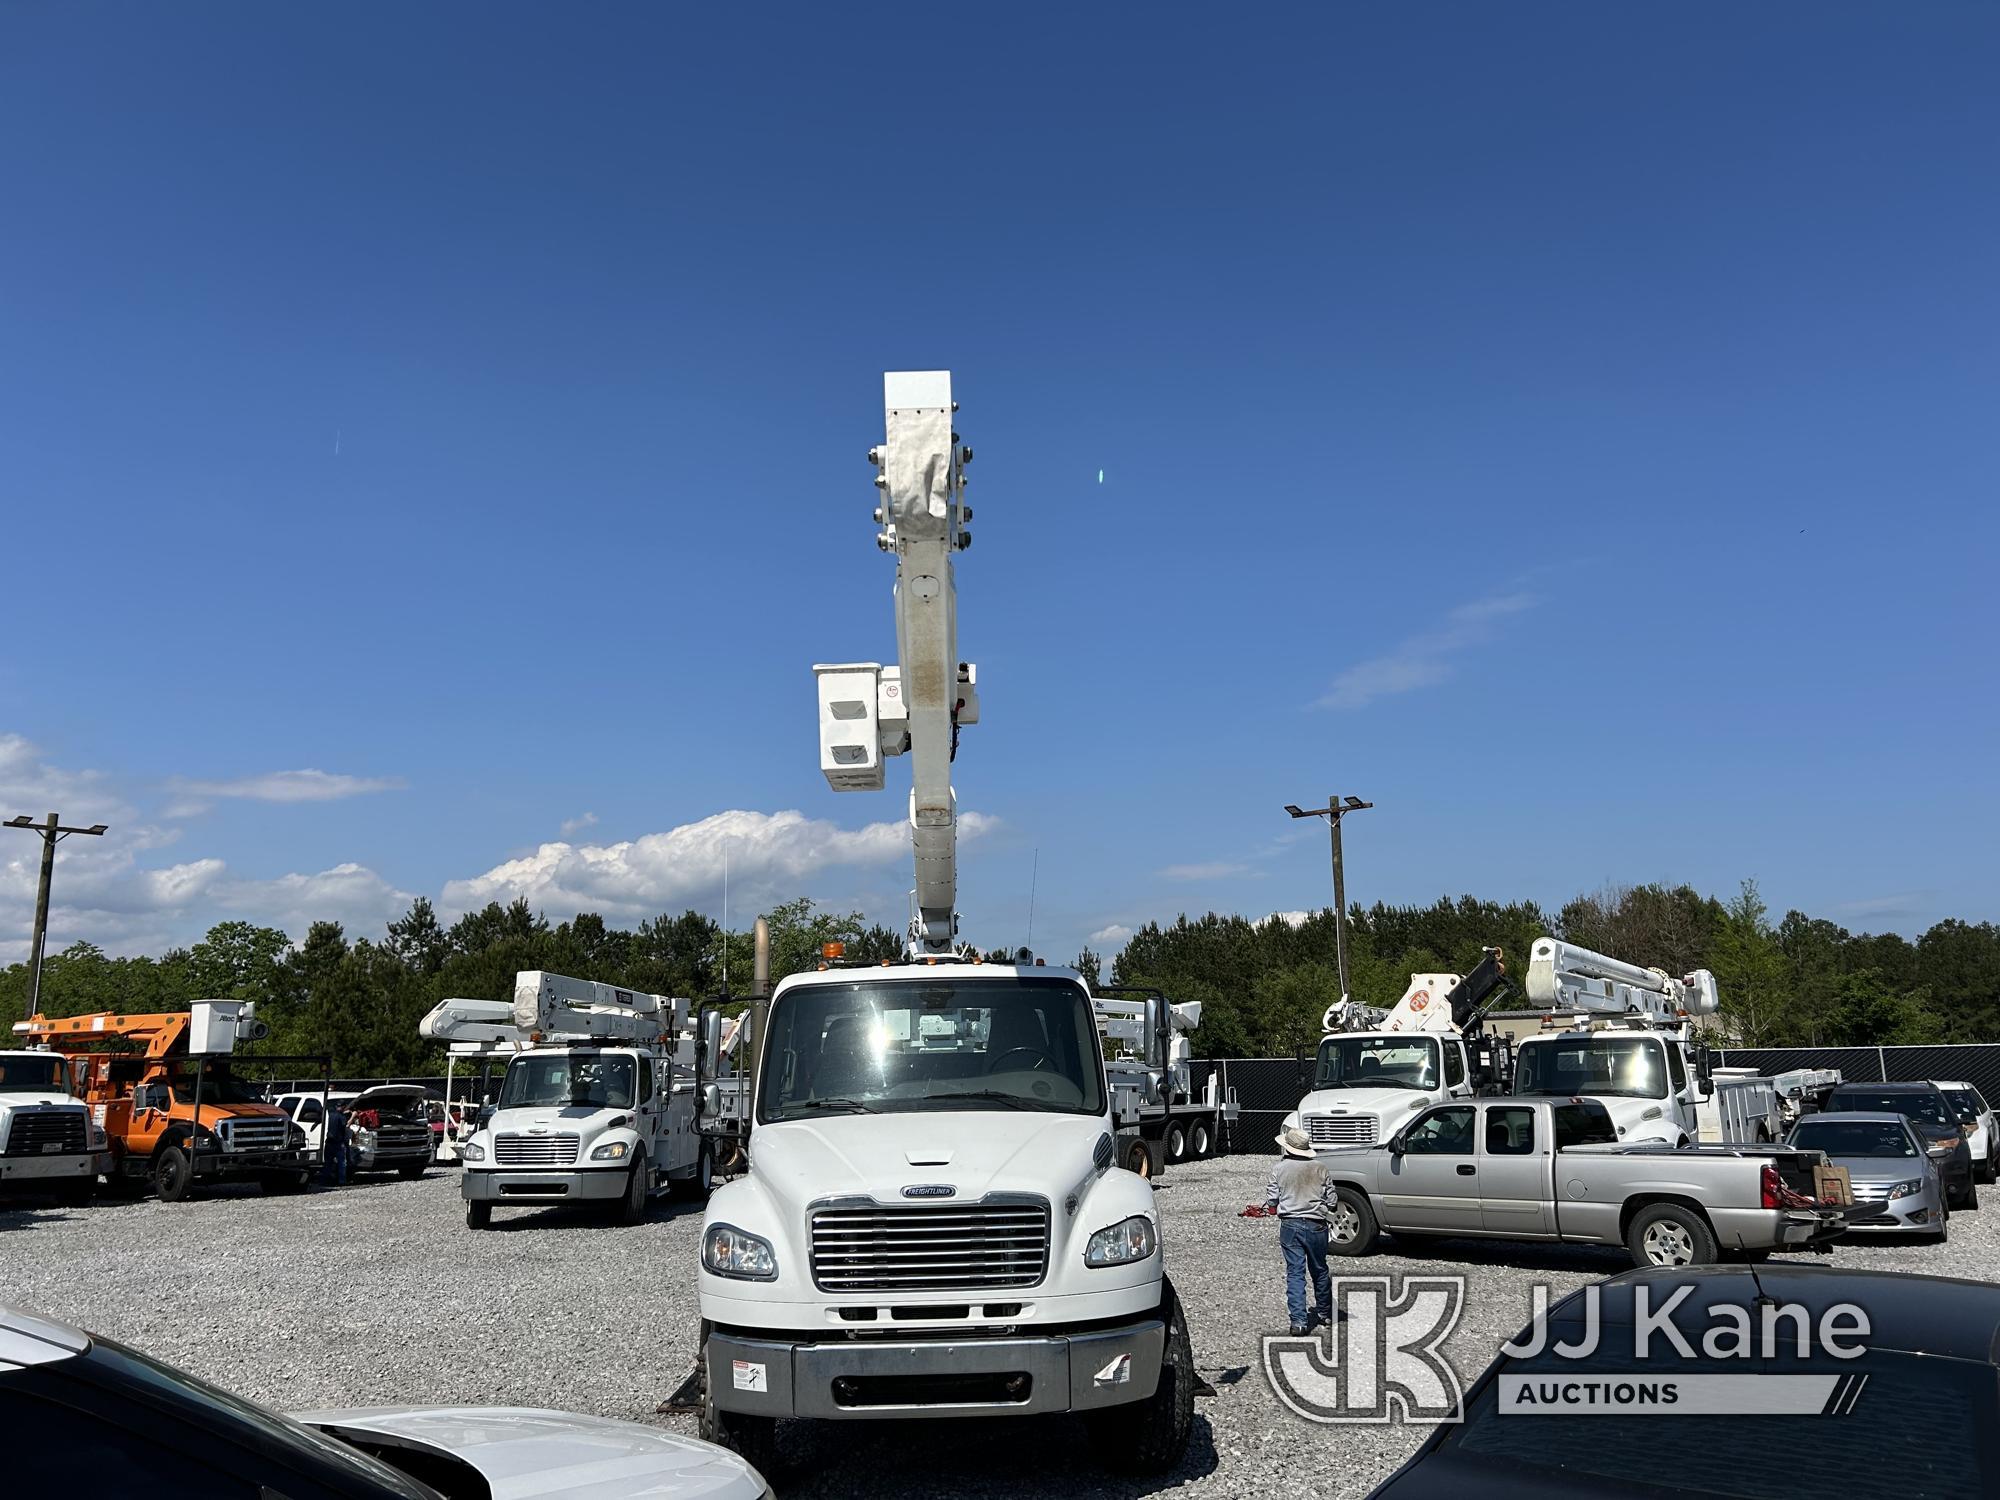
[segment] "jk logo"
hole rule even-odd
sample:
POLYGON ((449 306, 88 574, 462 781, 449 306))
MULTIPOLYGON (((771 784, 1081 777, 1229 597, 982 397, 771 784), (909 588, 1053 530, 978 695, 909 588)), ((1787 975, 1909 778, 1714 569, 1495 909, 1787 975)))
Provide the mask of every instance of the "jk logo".
POLYGON ((1273 1391, 1288 1408, 1311 1421, 1326 1423, 1450 1422, 1462 1421, 1462 1382, 1439 1350, 1462 1316, 1465 1288, 1462 1277, 1408 1276, 1394 1286, 1388 1277, 1335 1277, 1332 1285, 1337 1316, 1323 1336, 1265 1335, 1262 1361, 1273 1391))

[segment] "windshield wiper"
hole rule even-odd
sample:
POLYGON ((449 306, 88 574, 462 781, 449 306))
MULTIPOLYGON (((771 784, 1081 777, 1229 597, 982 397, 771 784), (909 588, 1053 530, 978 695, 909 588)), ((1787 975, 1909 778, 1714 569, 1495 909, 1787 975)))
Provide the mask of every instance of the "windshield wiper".
POLYGON ((855 1112, 874 1113, 879 1112, 875 1106, 852 1098, 831 1097, 799 1101, 793 1108, 807 1110, 822 1109, 855 1112))
POLYGON ((951 1091, 940 1093, 928 1093, 923 1096, 926 1101, 937 1100, 969 1100, 998 1102, 1015 1109, 1034 1110, 1040 1106, 1015 1094, 996 1090, 977 1091, 951 1091))

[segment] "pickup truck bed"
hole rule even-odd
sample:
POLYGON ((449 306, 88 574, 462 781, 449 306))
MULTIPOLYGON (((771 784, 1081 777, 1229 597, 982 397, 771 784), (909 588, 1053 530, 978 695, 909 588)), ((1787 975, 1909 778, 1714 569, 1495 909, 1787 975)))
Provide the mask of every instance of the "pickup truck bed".
POLYGON ((1514 1099, 1453 1101, 1427 1109, 1383 1146, 1326 1153, 1319 1158, 1339 1188, 1328 1248, 1344 1255, 1366 1254, 1381 1233, 1625 1245, 1638 1266, 1704 1264, 1731 1252, 1758 1258, 1776 1249, 1808 1249, 1841 1231, 1844 1210, 1813 1201, 1813 1170, 1820 1154, 1780 1147, 1616 1145, 1608 1113, 1595 1101, 1514 1099))

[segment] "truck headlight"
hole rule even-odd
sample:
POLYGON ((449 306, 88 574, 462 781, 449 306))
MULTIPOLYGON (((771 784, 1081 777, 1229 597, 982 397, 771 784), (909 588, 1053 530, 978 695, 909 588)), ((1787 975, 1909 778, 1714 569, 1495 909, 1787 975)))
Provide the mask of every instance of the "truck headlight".
POLYGON ((1150 1257, 1157 1248, 1157 1235, 1151 1220, 1144 1216, 1133 1216, 1091 1235, 1085 1251, 1084 1262, 1087 1267, 1098 1268, 1135 1263, 1150 1257))
POLYGON ((730 1278, 768 1281, 776 1279, 778 1272, 773 1248, 767 1240, 750 1234, 725 1223, 716 1223, 706 1230, 703 1242, 702 1259, 703 1267, 713 1274, 730 1278))
POLYGON ((1889 1199, 1894 1200, 1916 1195, 1923 1191, 1924 1183, 1920 1180, 1913 1179, 1900 1182, 1893 1185, 1887 1195, 1889 1199))
POLYGON ((294 1124, 289 1126, 287 1135, 288 1147, 293 1150, 303 1150, 307 1144, 307 1137, 305 1132, 299 1125, 294 1124))
POLYGON ((486 1154, 484 1146, 475 1139, 465 1143, 461 1150, 462 1160, 476 1162, 485 1160, 486 1154))
POLYGON ((87 1121, 87 1135, 88 1149, 94 1153, 108 1150, 108 1140, 103 1128, 94 1121, 87 1121))
POLYGON ((590 1160, 622 1160, 628 1152, 628 1144, 622 1141, 614 1141, 601 1144, 592 1150, 590 1160))

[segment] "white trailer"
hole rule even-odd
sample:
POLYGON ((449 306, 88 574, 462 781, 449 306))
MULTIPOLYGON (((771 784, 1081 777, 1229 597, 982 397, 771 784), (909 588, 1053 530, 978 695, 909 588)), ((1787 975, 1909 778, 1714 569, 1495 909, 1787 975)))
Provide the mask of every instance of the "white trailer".
POLYGON ((883 756, 912 753, 910 816, 916 876, 908 962, 790 975, 760 1009, 747 1173, 714 1191, 704 1218, 699 1268, 701 1433, 758 1459, 770 1453, 776 1422, 800 1416, 835 1421, 1080 1414, 1105 1461, 1122 1468, 1164 1472, 1184 1454, 1192 1428, 1195 1375, 1184 1313, 1166 1276, 1152 1185, 1116 1164, 1114 1105, 1089 987, 1074 970, 981 963, 957 945, 955 802, 950 773, 959 730, 977 719, 976 670, 959 658, 953 556, 971 542, 949 373, 890 373, 884 380, 886 441, 876 449, 878 545, 895 558, 898 664, 818 665, 821 768, 835 791, 882 788, 883 756))
POLYGON ((493 1113, 460 1149, 467 1227, 488 1228, 494 1207, 594 1201, 614 1205, 620 1222, 638 1223, 654 1196, 670 1189, 705 1194, 713 1183, 714 1147, 701 1131, 689 1002, 541 971, 517 974, 511 1018, 504 1022, 477 1003, 442 1001, 419 1027, 424 1035, 459 1043, 515 1046, 509 1026, 527 1041, 510 1057, 493 1113))

